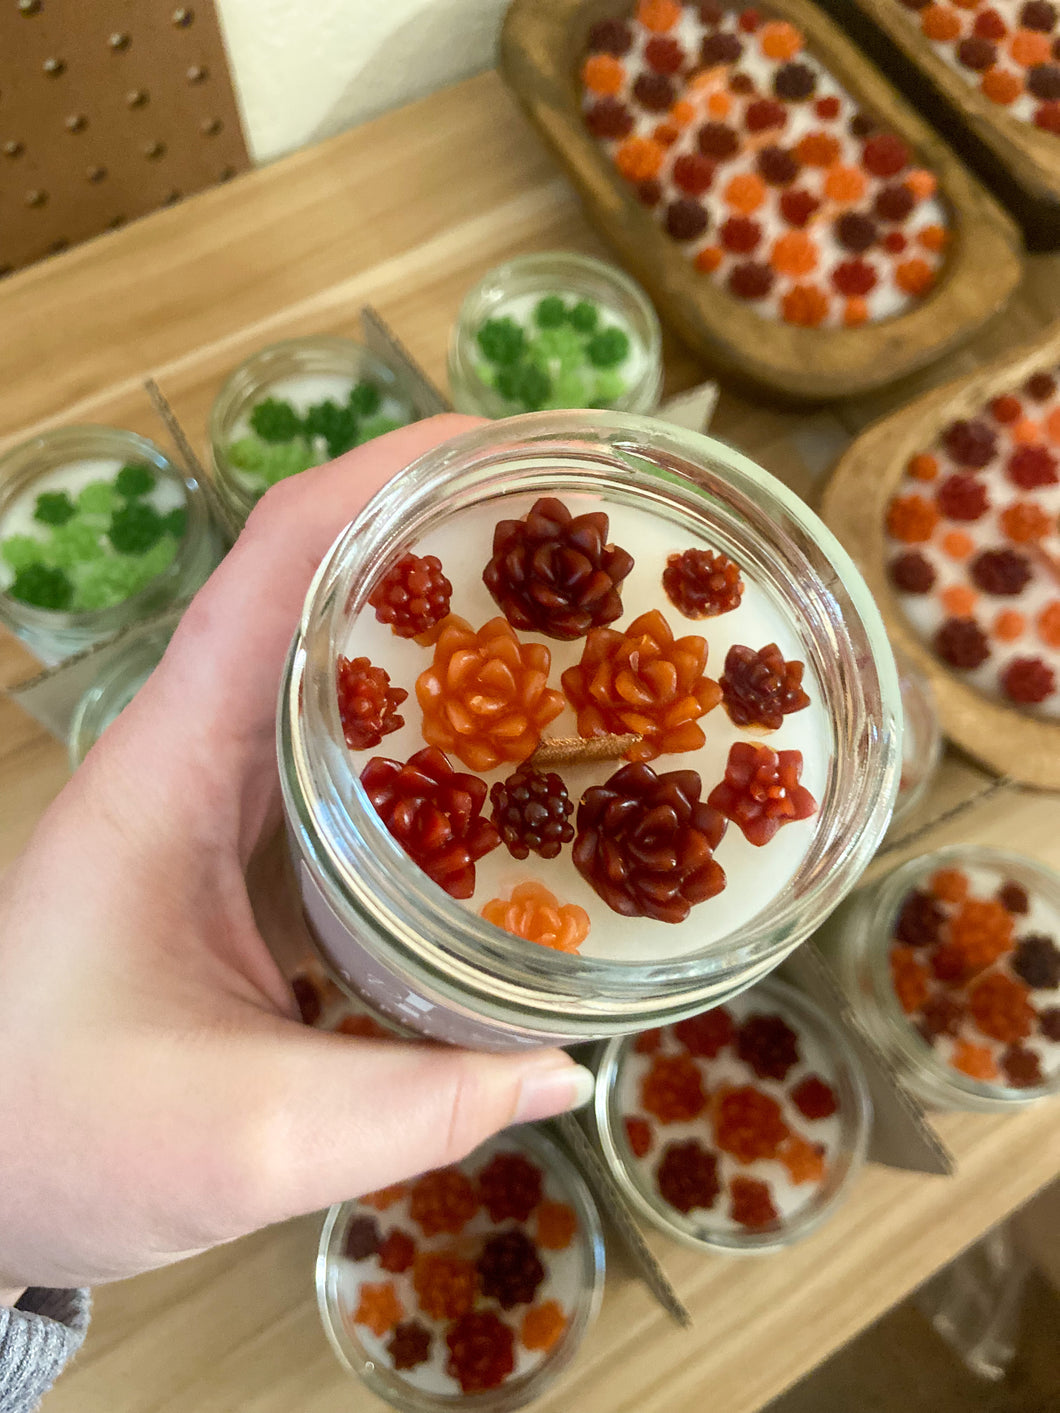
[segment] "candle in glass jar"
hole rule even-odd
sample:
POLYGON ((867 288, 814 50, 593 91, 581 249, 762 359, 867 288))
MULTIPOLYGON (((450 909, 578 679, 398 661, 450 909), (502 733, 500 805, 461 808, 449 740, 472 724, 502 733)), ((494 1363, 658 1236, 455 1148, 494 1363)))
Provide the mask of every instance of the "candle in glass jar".
MULTIPOLYGON (((668 922, 671 899, 659 898, 653 916, 651 891, 677 869, 676 859, 652 866, 631 836, 624 856, 629 888, 600 888, 610 830, 605 825, 592 869, 580 868, 595 789, 624 787, 623 759, 578 760, 539 767, 561 779, 572 806, 558 856, 518 858, 503 840, 474 862, 472 893, 455 892, 467 906, 504 926, 535 911, 533 884, 584 915, 588 934, 576 948, 583 955, 632 960, 657 951, 678 956, 738 930, 789 884, 813 838, 813 814, 826 785, 831 751, 829 719, 813 669, 806 665, 801 624, 738 565, 740 596, 724 595, 724 610, 703 618, 677 588, 680 607, 663 586, 671 558, 689 551, 722 554, 718 544, 689 537, 651 509, 609 503, 587 494, 567 494, 559 502, 514 495, 502 503, 463 510, 417 543, 412 552, 420 560, 435 559, 449 584, 448 613, 433 626, 434 645, 401 636, 370 607, 350 623, 341 654, 347 662, 366 658, 409 696, 396 708, 405 723, 350 758, 371 796, 384 772, 369 760, 405 761, 433 743, 457 771, 481 779, 491 791, 482 816, 502 824, 495 787, 511 779, 542 741, 591 739, 603 730, 646 734, 625 752, 663 780, 674 772, 694 772, 717 867, 710 894, 668 922), (607 623, 560 624, 570 639, 528 630, 516 595, 505 596, 501 564, 502 603, 485 584, 499 522, 511 526, 505 543, 509 557, 539 528, 532 556, 583 541, 579 517, 606 515, 606 541, 628 570, 616 585, 607 623), (804 817, 787 820, 765 843, 755 843, 717 804, 734 746, 799 753, 804 817), (802 667, 799 707, 777 718, 776 729, 742 723, 736 656, 775 644, 782 660, 802 667), (609 671, 611 710, 594 711, 593 682, 609 671), (552 530, 544 518, 557 504, 569 511, 574 526, 552 530), (696 665, 675 692, 669 684, 688 660, 696 665), (512 737, 512 721, 527 721, 525 738, 512 737), (639 700, 659 684, 656 700, 639 700), (676 715, 679 728, 663 725, 676 715)), ((757 662, 752 670, 779 692, 767 669, 757 662)), ((668 836, 661 843, 664 854, 681 846, 668 836)), ((553 906, 538 896, 537 909, 547 916, 553 906)))

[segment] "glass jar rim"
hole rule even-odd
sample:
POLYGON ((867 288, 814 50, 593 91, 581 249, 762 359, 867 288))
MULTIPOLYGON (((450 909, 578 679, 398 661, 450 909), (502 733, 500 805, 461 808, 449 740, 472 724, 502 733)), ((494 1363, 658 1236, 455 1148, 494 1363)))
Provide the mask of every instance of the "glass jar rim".
POLYGON ((626 1170, 626 1161, 616 1138, 612 1110, 621 1066, 637 1036, 617 1037, 603 1044, 597 1067, 597 1084, 593 1106, 593 1119, 606 1162, 640 1212, 674 1238, 697 1249, 712 1249, 735 1255, 760 1255, 775 1251, 810 1234, 834 1211, 866 1158, 872 1125, 872 1105, 868 1084, 853 1044, 839 1023, 816 1000, 772 974, 754 986, 755 996, 788 1012, 827 1043, 836 1063, 836 1085, 841 1095, 842 1150, 819 1193, 775 1231, 709 1232, 697 1237, 671 1217, 664 1206, 653 1203, 626 1170))
POLYGON ((481 995, 484 965, 492 967, 487 992, 543 1012, 589 991, 591 1008, 606 1015, 620 994, 670 1001, 680 996, 685 1015, 703 1007, 716 960, 727 939, 715 939, 698 952, 666 961, 635 963, 529 948, 448 897, 418 869, 410 879, 408 857, 377 816, 348 761, 334 690, 310 690, 306 672, 334 687, 326 665, 337 661, 346 614, 361 608, 378 569, 368 565, 377 549, 391 561, 424 531, 422 522, 445 512, 446 498, 471 504, 529 489, 517 478, 540 482, 550 471, 576 478, 592 470, 599 493, 709 516, 712 535, 723 538, 718 517, 740 515, 763 533, 767 522, 776 543, 807 573, 815 557, 828 569, 828 584, 811 582, 817 626, 832 658, 847 672, 830 705, 845 713, 843 740, 833 720, 833 757, 819 819, 829 810, 832 829, 851 815, 862 823, 855 837, 827 838, 819 826, 807 860, 835 845, 835 859, 816 858, 808 893, 778 900, 772 916, 756 918, 740 932, 741 979, 748 985, 808 935, 823 917, 826 887, 852 888, 885 830, 898 783, 900 740, 898 679, 879 612, 853 563, 816 516, 789 490, 747 458, 716 440, 624 413, 531 413, 465 432, 419 459, 381 490, 336 541, 310 588, 280 701, 280 760, 289 759, 294 782, 282 771, 286 803, 364 917, 383 916, 389 933, 424 976, 452 980, 481 995), (480 482, 503 462, 505 491, 482 494, 480 482), (867 740, 873 770, 853 769, 854 742, 867 740))
POLYGON ((97 424, 74 424, 46 430, 0 454, 0 527, 5 513, 39 476, 60 468, 64 457, 108 455, 107 446, 114 448, 109 454, 116 455, 120 446, 150 463, 153 469, 182 484, 188 521, 173 561, 132 595, 106 608, 76 611, 44 609, 15 599, 5 592, 0 592, 4 614, 21 627, 47 630, 59 622, 103 637, 120 629, 141 604, 155 601, 159 584, 178 580, 199 536, 209 529, 209 514, 202 488, 194 477, 180 469, 153 441, 129 430, 97 424), (55 463, 43 469, 35 463, 41 455, 57 457, 55 463))
POLYGON ((929 1075, 934 1082, 968 1099, 993 1101, 1018 1106, 1055 1093, 1060 1086, 1060 1068, 1048 1083, 1034 1088, 1017 1088, 994 1081, 978 1080, 948 1065, 910 1023, 898 1001, 889 972, 889 944, 893 935, 892 924, 904 897, 918 882, 941 867, 958 865, 998 869, 1044 893, 1060 918, 1060 873, 1026 856, 993 847, 954 844, 911 858, 886 875, 872 890, 865 910, 858 919, 858 944, 880 1015, 895 1047, 929 1075))
MULTIPOLYGON (((480 1147, 508 1142, 528 1152, 547 1172, 556 1172, 575 1209, 584 1250, 584 1264, 591 1277, 581 1288, 579 1302, 557 1355, 546 1358, 515 1387, 515 1380, 474 1396, 473 1406, 482 1413, 512 1413, 539 1396, 566 1370, 596 1318, 603 1298, 606 1257, 602 1223, 591 1189, 573 1159, 548 1133, 533 1125, 520 1125, 496 1135, 480 1147)), ((326 1336, 339 1361, 387 1402, 402 1397, 395 1405, 411 1413, 438 1413, 441 1409, 460 1406, 464 1400, 458 1395, 434 1395, 405 1383, 395 1371, 392 1380, 384 1377, 392 1371, 377 1371, 369 1360, 367 1369, 358 1367, 351 1355, 336 1299, 332 1277, 336 1246, 340 1239, 349 1203, 333 1204, 326 1214, 318 1246, 315 1273, 318 1308, 326 1336), (400 1395, 387 1384, 401 1381, 400 1395)))

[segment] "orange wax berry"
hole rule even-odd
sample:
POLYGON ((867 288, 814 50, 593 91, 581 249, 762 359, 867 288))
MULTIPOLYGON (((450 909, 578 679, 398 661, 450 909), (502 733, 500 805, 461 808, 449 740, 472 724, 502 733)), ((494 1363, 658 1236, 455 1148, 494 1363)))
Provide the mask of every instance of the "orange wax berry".
POLYGON ((981 80, 982 91, 990 100, 1004 106, 1011 104, 1020 96, 1023 86, 1019 77, 1006 70, 991 68, 984 73, 981 80))
POLYGON ((400 1322, 405 1312, 404 1307, 398 1297, 393 1282, 367 1283, 361 1286, 359 1303, 353 1318, 355 1323, 367 1327, 380 1339, 400 1322))
POLYGON ((665 157, 665 149, 657 142, 650 138, 632 136, 623 141, 615 154, 615 163, 619 171, 627 180, 640 182, 655 177, 661 168, 665 157))
POLYGON ((646 28, 657 33, 663 33, 673 28, 679 21, 682 11, 681 5, 675 0, 639 0, 636 12, 636 18, 646 28))
POLYGON ((864 195, 867 185, 865 174, 858 167, 835 164, 827 170, 824 185, 824 195, 836 204, 849 205, 857 203, 864 195))
POLYGON ((801 230, 791 230, 782 235, 774 242, 770 256, 770 262, 779 273, 794 277, 805 275, 811 272, 816 268, 819 256, 816 242, 812 236, 801 230))
POLYGON ((707 101, 707 111, 710 116, 716 118, 724 118, 731 112, 732 100, 728 93, 719 90, 710 94, 707 101))
POLYGON ((1000 972, 992 972, 976 981, 970 988, 968 995, 969 1009, 977 1027, 984 1034, 1005 1044, 1012 1044, 1027 1038, 1035 1027, 1036 1012, 1029 999, 1029 987, 1000 972))
POLYGON ((950 1062, 951 1066, 970 1077, 981 1080, 997 1079, 998 1070, 990 1049, 972 1044, 966 1041, 958 1041, 954 1047, 950 1062))
POLYGON ((431 1237, 443 1232, 452 1235, 458 1235, 479 1209, 480 1203, 473 1183, 460 1168, 452 1166, 429 1172, 414 1181, 412 1188, 409 1210, 412 1220, 418 1224, 426 1236, 431 1237))
POLYGON ((895 271, 895 282, 902 291, 913 296, 923 295, 931 288, 935 281, 935 273, 931 266, 923 259, 915 257, 899 263, 895 271))
POLYGON ((926 200, 934 194, 937 188, 937 181, 933 173, 925 169, 916 168, 909 171, 904 178, 904 185, 918 201, 926 200))
POLYGON ((1011 949, 1013 936, 1013 919, 1001 903, 993 899, 966 898, 950 921, 950 946, 964 963, 966 972, 970 974, 983 970, 1011 949))
POLYGON ((823 1154, 820 1148, 794 1132, 782 1144, 778 1155, 781 1162, 787 1170, 792 1182, 797 1186, 810 1181, 819 1182, 825 1177, 826 1167, 823 1154))
POLYGON ((1001 641, 1010 642, 1018 640, 1024 633, 1026 626, 1025 616, 1014 610, 1002 610, 996 617, 993 624, 993 630, 995 637, 1001 641))
POLYGON ((582 69, 582 78, 585 85, 591 92, 604 96, 613 96, 621 91, 625 78, 625 71, 621 62, 611 54, 594 54, 587 59, 582 69))
POLYGON ((750 214, 759 208, 765 200, 766 188, 764 181, 755 173, 741 173, 731 178, 723 190, 723 198, 731 208, 743 214, 750 214))
POLYGON ((670 111, 670 119, 680 127, 686 127, 696 119, 696 108, 694 104, 686 99, 681 99, 674 103, 670 111))
POLYGON ((1043 539, 1052 529, 1052 522, 1048 514, 1037 503, 1025 501, 1017 501, 1008 506, 1000 515, 1000 526, 1009 539, 1017 543, 1027 543, 1043 539))
POLYGON ((547 686, 552 653, 545 645, 522 643, 504 617, 493 618, 476 632, 464 620, 454 617, 436 642, 433 664, 416 679, 416 697, 423 714, 422 729, 425 742, 457 757, 472 770, 483 773, 502 763, 525 760, 537 747, 543 730, 563 709, 563 695, 547 686))
POLYGON ((921 12, 921 28, 926 37, 937 42, 953 40, 959 36, 962 28, 960 18, 952 8, 941 4, 931 4, 921 12))
POLYGON ((578 1223, 576 1215, 572 1208, 566 1204, 552 1201, 544 1201, 539 1204, 535 1214, 537 1242, 539 1246, 547 1250, 564 1250, 569 1246, 577 1230, 578 1223))
POLYGON ((763 54, 772 59, 784 61, 794 58, 803 47, 803 36, 795 26, 785 21, 771 21, 762 26, 759 32, 759 44, 763 54))
POLYGON ((1052 410, 1048 415, 1045 422, 1045 429, 1049 440, 1056 442, 1060 442, 1060 407, 1052 410))
POLYGON ((955 585, 947 588, 940 593, 940 600, 950 616, 960 618, 971 617, 978 597, 974 590, 966 585, 955 585))
POLYGON ((913 948, 901 945, 893 945, 890 954, 890 964, 891 978, 895 993, 904 1012, 910 1014, 920 1009, 929 996, 929 971, 919 960, 913 948))
POLYGON ((701 249, 696 255, 693 262, 696 269, 702 273, 711 273, 719 267, 724 254, 718 247, 708 246, 701 249))
POLYGON ((886 522, 888 532, 893 538, 906 543, 923 543, 930 539, 939 519, 939 512, 933 502, 922 496, 914 495, 893 498, 888 508, 886 522))
POLYGON ((1040 424, 1031 419, 1023 418, 1009 427, 1009 434, 1014 442, 1021 445, 1034 445, 1040 440, 1041 432, 1040 424))
POLYGON ((1042 32, 1029 30, 1018 30, 1013 36, 1009 44, 1009 51, 1013 59, 1023 68, 1030 68, 1037 65, 1050 63, 1051 57, 1051 38, 1042 32))
POLYGON ((359 1200, 362 1204, 370 1206, 379 1211, 384 1211, 402 1199, 410 1189, 407 1183, 399 1183, 362 1196, 359 1200))
POLYGON ((421 1310, 432 1319, 456 1319, 472 1309, 476 1299, 478 1279, 475 1267, 471 1262, 453 1253, 444 1251, 430 1251, 417 1254, 414 1259, 412 1279, 421 1310))
POLYGON ((1044 643, 1055 648, 1060 648, 1060 600, 1053 600, 1039 614, 1036 625, 1039 636, 1044 643))
POLYGON ((863 324, 869 319, 869 310, 867 301, 863 297, 855 296, 847 299, 844 304, 843 319, 845 325, 852 327, 863 324))
POLYGON ((975 545, 970 535, 966 532, 958 530, 946 532, 941 541, 941 547, 948 557, 960 561, 967 559, 973 552, 975 545))
POLYGON ((782 314, 785 321, 792 324, 809 327, 819 326, 828 315, 830 304, 828 295, 816 286, 806 285, 796 285, 786 293, 782 301, 782 314))
POLYGON ((948 243, 949 233, 945 227, 937 224, 931 224, 921 229, 917 236, 917 241, 923 248, 936 253, 942 251, 948 243))
POLYGON ((939 468, 937 458, 927 453, 922 453, 913 456, 907 464, 906 470, 908 475, 914 479, 926 482, 933 481, 937 477, 939 468))
POLYGON ((707 657, 707 640, 692 634, 676 640, 666 620, 657 609, 639 616, 623 633, 610 628, 593 628, 588 634, 579 663, 562 673, 562 686, 576 714, 579 734, 586 738, 609 734, 635 733, 644 738, 631 747, 626 757, 633 761, 650 761, 659 755, 699 749, 706 739, 698 720, 721 702, 721 687, 704 673, 707 657))
POLYGON ((694 1060, 685 1053, 675 1055, 657 1055, 641 1081, 641 1103, 643 1108, 664 1124, 692 1121, 706 1109, 707 1099, 703 1089, 701 1073, 694 1060))
POLYGON ((529 1351, 546 1351, 552 1348, 561 1337, 567 1328, 567 1321, 560 1304, 552 1299, 529 1309, 523 1319, 520 1334, 522 1344, 529 1351))
POLYGON ((940 902, 960 903, 967 897, 969 889, 969 880, 962 870, 952 868, 943 868, 935 872, 929 881, 929 889, 940 902))
POLYGON ((840 142, 832 135, 819 131, 814 131, 802 138, 795 148, 795 155, 803 165, 825 168, 830 167, 839 160, 842 150, 840 142))
POLYGON ((670 122, 662 122, 653 131, 653 139, 664 147, 672 146, 680 136, 680 130, 676 125, 670 122))
POLYGON ((530 880, 516 886, 509 900, 498 898, 490 900, 483 906, 481 914, 484 919, 518 937, 562 952, 576 953, 590 931, 590 919, 585 910, 576 904, 561 904, 551 892, 538 882, 530 880))

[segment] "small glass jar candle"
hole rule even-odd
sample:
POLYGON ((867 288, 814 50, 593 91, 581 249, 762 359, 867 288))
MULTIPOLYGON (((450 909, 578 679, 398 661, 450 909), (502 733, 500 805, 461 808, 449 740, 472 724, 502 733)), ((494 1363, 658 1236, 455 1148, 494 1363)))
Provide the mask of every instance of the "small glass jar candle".
POLYGON ((72 718, 68 736, 68 748, 71 770, 76 770, 97 740, 132 700, 159 663, 180 617, 175 613, 162 621, 130 631, 79 699, 72 718))
POLYGON ((910 817, 924 798, 937 772, 942 753, 943 739, 932 687, 925 675, 906 656, 896 654, 901 695, 903 722, 903 742, 902 769, 897 797, 889 831, 890 836, 897 837, 910 817))
POLYGON ((933 1108, 1006 1111, 1060 1089, 1060 878, 1053 871, 1013 854, 991 849, 955 846, 912 860, 852 899, 836 923, 842 978, 858 1015, 916 1095, 933 1108))
POLYGON ((265 490, 282 479, 327 461, 368 440, 427 415, 413 391, 395 371, 358 342, 338 337, 313 336, 287 340, 258 351, 235 369, 222 388, 212 408, 209 427, 214 477, 217 490, 233 518, 241 525, 265 490))
POLYGON ((132 432, 97 426, 76 426, 47 431, 8 452, 0 461, 0 619, 43 661, 51 664, 109 637, 138 620, 191 597, 221 558, 221 545, 200 483, 178 470, 157 446, 132 432))
POLYGON ((569 1159, 540 1131, 522 1126, 490 1140, 461 1163, 330 1209, 322 1233, 317 1264, 318 1301, 326 1333, 341 1362, 392 1406, 413 1413, 459 1408, 508 1413, 537 1397, 567 1368, 598 1309, 603 1290, 604 1246, 599 1217, 587 1187, 569 1159))
POLYGON ((660 423, 603 412, 531 416, 477 429, 428 454, 386 486, 336 544, 314 581, 280 695, 279 743, 285 806, 309 924, 332 973, 376 1010, 434 1039, 489 1049, 603 1037, 680 1019, 746 986, 775 966, 844 896, 876 848, 890 815, 901 762, 898 679, 878 614, 858 573, 829 533, 794 495, 728 446, 660 423))
POLYGON ((735 1253, 776 1251, 810 1233, 836 1208, 864 1160, 872 1114, 866 1084, 855 1053, 837 1025, 807 996, 771 977, 722 1006, 669 1027, 611 1041, 602 1051, 593 1113, 602 1152, 620 1187, 637 1212, 685 1244, 735 1253))
POLYGON ((657 316, 645 293, 621 269, 574 252, 550 252, 517 257, 493 269, 466 296, 450 337, 449 374, 453 403, 459 411, 496 418, 543 409, 594 407, 650 413, 657 407, 662 383, 661 332, 657 316))

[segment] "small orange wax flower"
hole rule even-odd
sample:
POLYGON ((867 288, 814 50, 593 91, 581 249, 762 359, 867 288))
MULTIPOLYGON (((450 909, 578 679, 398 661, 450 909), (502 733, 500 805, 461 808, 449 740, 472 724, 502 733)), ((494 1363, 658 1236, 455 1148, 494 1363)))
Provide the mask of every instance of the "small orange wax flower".
POLYGON ((904 185, 918 201, 926 200, 934 194, 937 188, 937 180, 933 173, 925 169, 915 168, 906 173, 904 180, 904 185))
POLYGON ((950 1062, 952 1067, 975 1079, 990 1080, 997 1078, 998 1072, 996 1063, 989 1048, 976 1045, 966 1041, 958 1041, 954 1047, 950 1062))
POLYGON ((931 4, 921 12, 921 26, 925 36, 938 42, 956 39, 961 34, 961 22, 954 10, 944 4, 931 4))
POLYGON ((840 205, 853 205, 862 199, 867 187, 867 178, 859 168, 838 163, 828 169, 825 179, 824 188, 825 195, 832 201, 840 205))
POLYGON ((928 453, 922 453, 913 456, 908 463, 906 468, 908 476, 919 481, 930 482, 937 478, 939 468, 937 458, 928 453))
POLYGON ((968 973, 980 971, 1004 955, 1012 947, 1013 931, 1013 917, 998 900, 967 898, 959 907, 950 922, 950 945, 962 960, 968 973))
POLYGON ((869 309, 867 301, 861 297, 854 296, 849 298, 845 301, 843 315, 844 324, 850 327, 855 327, 865 323, 869 316, 869 309))
POLYGON ((782 1144, 779 1151, 779 1159, 787 1170, 793 1184, 800 1185, 806 1182, 820 1182, 825 1175, 826 1167, 823 1154, 820 1148, 794 1132, 782 1144))
MULTIPOLYGON (((1012 642, 1018 640, 1023 634, 1026 628, 1026 621, 1024 616, 1015 610, 1002 610, 996 617, 993 624, 994 635, 1000 640, 1006 642, 1012 642)), ((1055 645, 1060 646, 1060 641, 1055 645)))
POLYGON ((772 265, 779 273, 795 277, 810 273, 816 268, 818 261, 818 251, 816 242, 813 237, 804 231, 792 230, 779 237, 775 242, 772 249, 770 259, 772 265))
POLYGON ((1038 443, 1041 438, 1041 429, 1040 424, 1029 418, 1022 418, 1009 428, 1010 437, 1014 443, 1022 445, 1032 445, 1038 443))
POLYGON ((1041 506, 1033 502, 1017 501, 1008 506, 1000 515, 1001 528, 1011 541, 1025 543, 1043 539, 1050 531, 1052 527, 1051 519, 1041 506))
POLYGON ((981 86, 984 94, 992 101, 1004 106, 1011 104, 1020 96, 1023 86, 1019 77, 1012 72, 994 67, 988 70, 982 75, 981 86))
POLYGON ((1047 436, 1052 442, 1056 443, 1060 442, 1060 407, 1053 409, 1047 416, 1045 424, 1047 436))
POLYGON ((1012 58, 1022 67, 1027 68, 1049 63, 1051 59, 1051 38, 1042 32, 1031 30, 1019 30, 1011 39, 1009 48, 1012 58))
POLYGON ((1037 620, 1037 631, 1041 640, 1049 646, 1060 649, 1060 600, 1052 600, 1040 613, 1037 620))
POLYGON ((627 180, 639 182, 654 178, 661 169, 666 156, 666 149, 653 139, 637 136, 631 136, 622 143, 615 155, 615 162, 620 172, 627 180))
POLYGON ((354 1316, 354 1323, 368 1327, 378 1338, 384 1336, 399 1323, 405 1312, 392 1282, 377 1283, 366 1283, 360 1287, 360 1300, 354 1316))
POLYGON ((639 616, 624 633, 606 627, 590 630, 579 663, 562 673, 562 686, 577 714, 579 735, 586 738, 613 733, 635 733, 645 738, 629 749, 628 759, 647 762, 659 755, 697 749, 706 741, 698 720, 721 701, 721 686, 703 674, 707 659, 707 640, 694 634, 676 640, 666 620, 657 609, 639 616))
POLYGON ((693 262, 697 270, 703 273, 710 273, 717 269, 723 259, 723 252, 717 246, 708 246, 701 249, 696 255, 693 262))
POLYGON ((938 252, 944 249, 949 240, 949 234, 945 227, 937 224, 931 224, 922 228, 917 237, 918 243, 924 248, 933 252, 938 252))
POLYGON ((944 868, 936 871, 930 879, 930 889, 941 902, 960 903, 967 897, 969 889, 969 880, 964 872, 955 868, 944 868))
POLYGON ((535 1214, 538 1245, 547 1250, 564 1250, 569 1246, 577 1230, 577 1217, 572 1208, 566 1204, 552 1201, 545 1201, 539 1204, 535 1214))
POLYGON ((828 133, 821 131, 814 131, 809 133, 800 140, 795 149, 795 155, 803 165, 824 168, 828 168, 838 161, 841 155, 842 149, 838 139, 828 133))
POLYGON ((671 29, 679 21, 682 12, 681 5, 675 0, 639 0, 636 14, 639 21, 646 29, 659 33, 663 33, 671 29))
POLYGON ((818 327, 827 316, 829 308, 829 297, 817 286, 800 284, 792 287, 783 298, 781 306, 784 320, 789 323, 806 327, 818 327))
POLYGON ((485 772, 504 762, 518 762, 527 758, 538 745, 542 731, 563 709, 563 695, 547 686, 552 653, 545 645, 521 643, 504 617, 489 620, 477 633, 464 620, 453 617, 437 640, 433 663, 416 681, 416 695, 423 714, 423 735, 428 744, 455 755, 473 771, 485 772))
POLYGON ((951 558, 960 561, 968 558, 974 550, 974 541, 966 531, 954 530, 946 532, 941 541, 942 550, 951 558))
POLYGON ((625 77, 624 67, 618 59, 609 54, 593 54, 585 63, 582 73, 584 84, 591 92, 604 96, 610 96, 616 94, 621 90, 625 77))
POLYGON ((742 214, 749 215, 759 208, 766 199, 767 190, 764 182, 756 173, 739 173, 730 179, 723 191, 723 198, 730 207, 742 214))
POLYGON ((895 271, 895 282, 902 291, 911 295, 921 295, 926 293, 935 282, 935 272, 928 262, 917 257, 900 262, 895 271))
POLYGON ((521 1328, 521 1340, 525 1348, 532 1351, 547 1351, 553 1347, 566 1330, 567 1322, 561 1306, 555 1300, 550 1300, 528 1310, 523 1320, 521 1328))
POLYGON ((908 543, 922 543, 930 539, 939 519, 939 513, 933 502, 920 495, 893 498, 887 512, 887 529, 892 538, 908 543))
POLYGON ((413 1283, 421 1310, 431 1318, 441 1320, 457 1319, 473 1308, 477 1294, 478 1278, 473 1263, 449 1251, 426 1251, 416 1255, 413 1267, 413 1283))
POLYGON ((801 50, 803 43, 802 34, 795 26, 785 21, 770 21, 763 25, 758 33, 759 44, 763 54, 768 58, 784 61, 793 59, 801 50))
POLYGON ((974 610, 978 597, 975 591, 967 585, 952 585, 941 592, 940 599, 948 614, 958 618, 970 617, 974 610))
POLYGON ((919 961, 913 948, 897 944, 892 946, 890 956, 891 977, 896 995, 904 1012, 910 1014, 920 1009, 928 998, 929 990, 929 975, 926 967, 919 961))
POLYGON ((489 922, 525 940, 563 952, 576 953, 590 931, 590 920, 585 910, 576 904, 561 904, 552 893, 541 884, 532 880, 516 885, 509 900, 492 899, 483 906, 481 915, 489 922))

